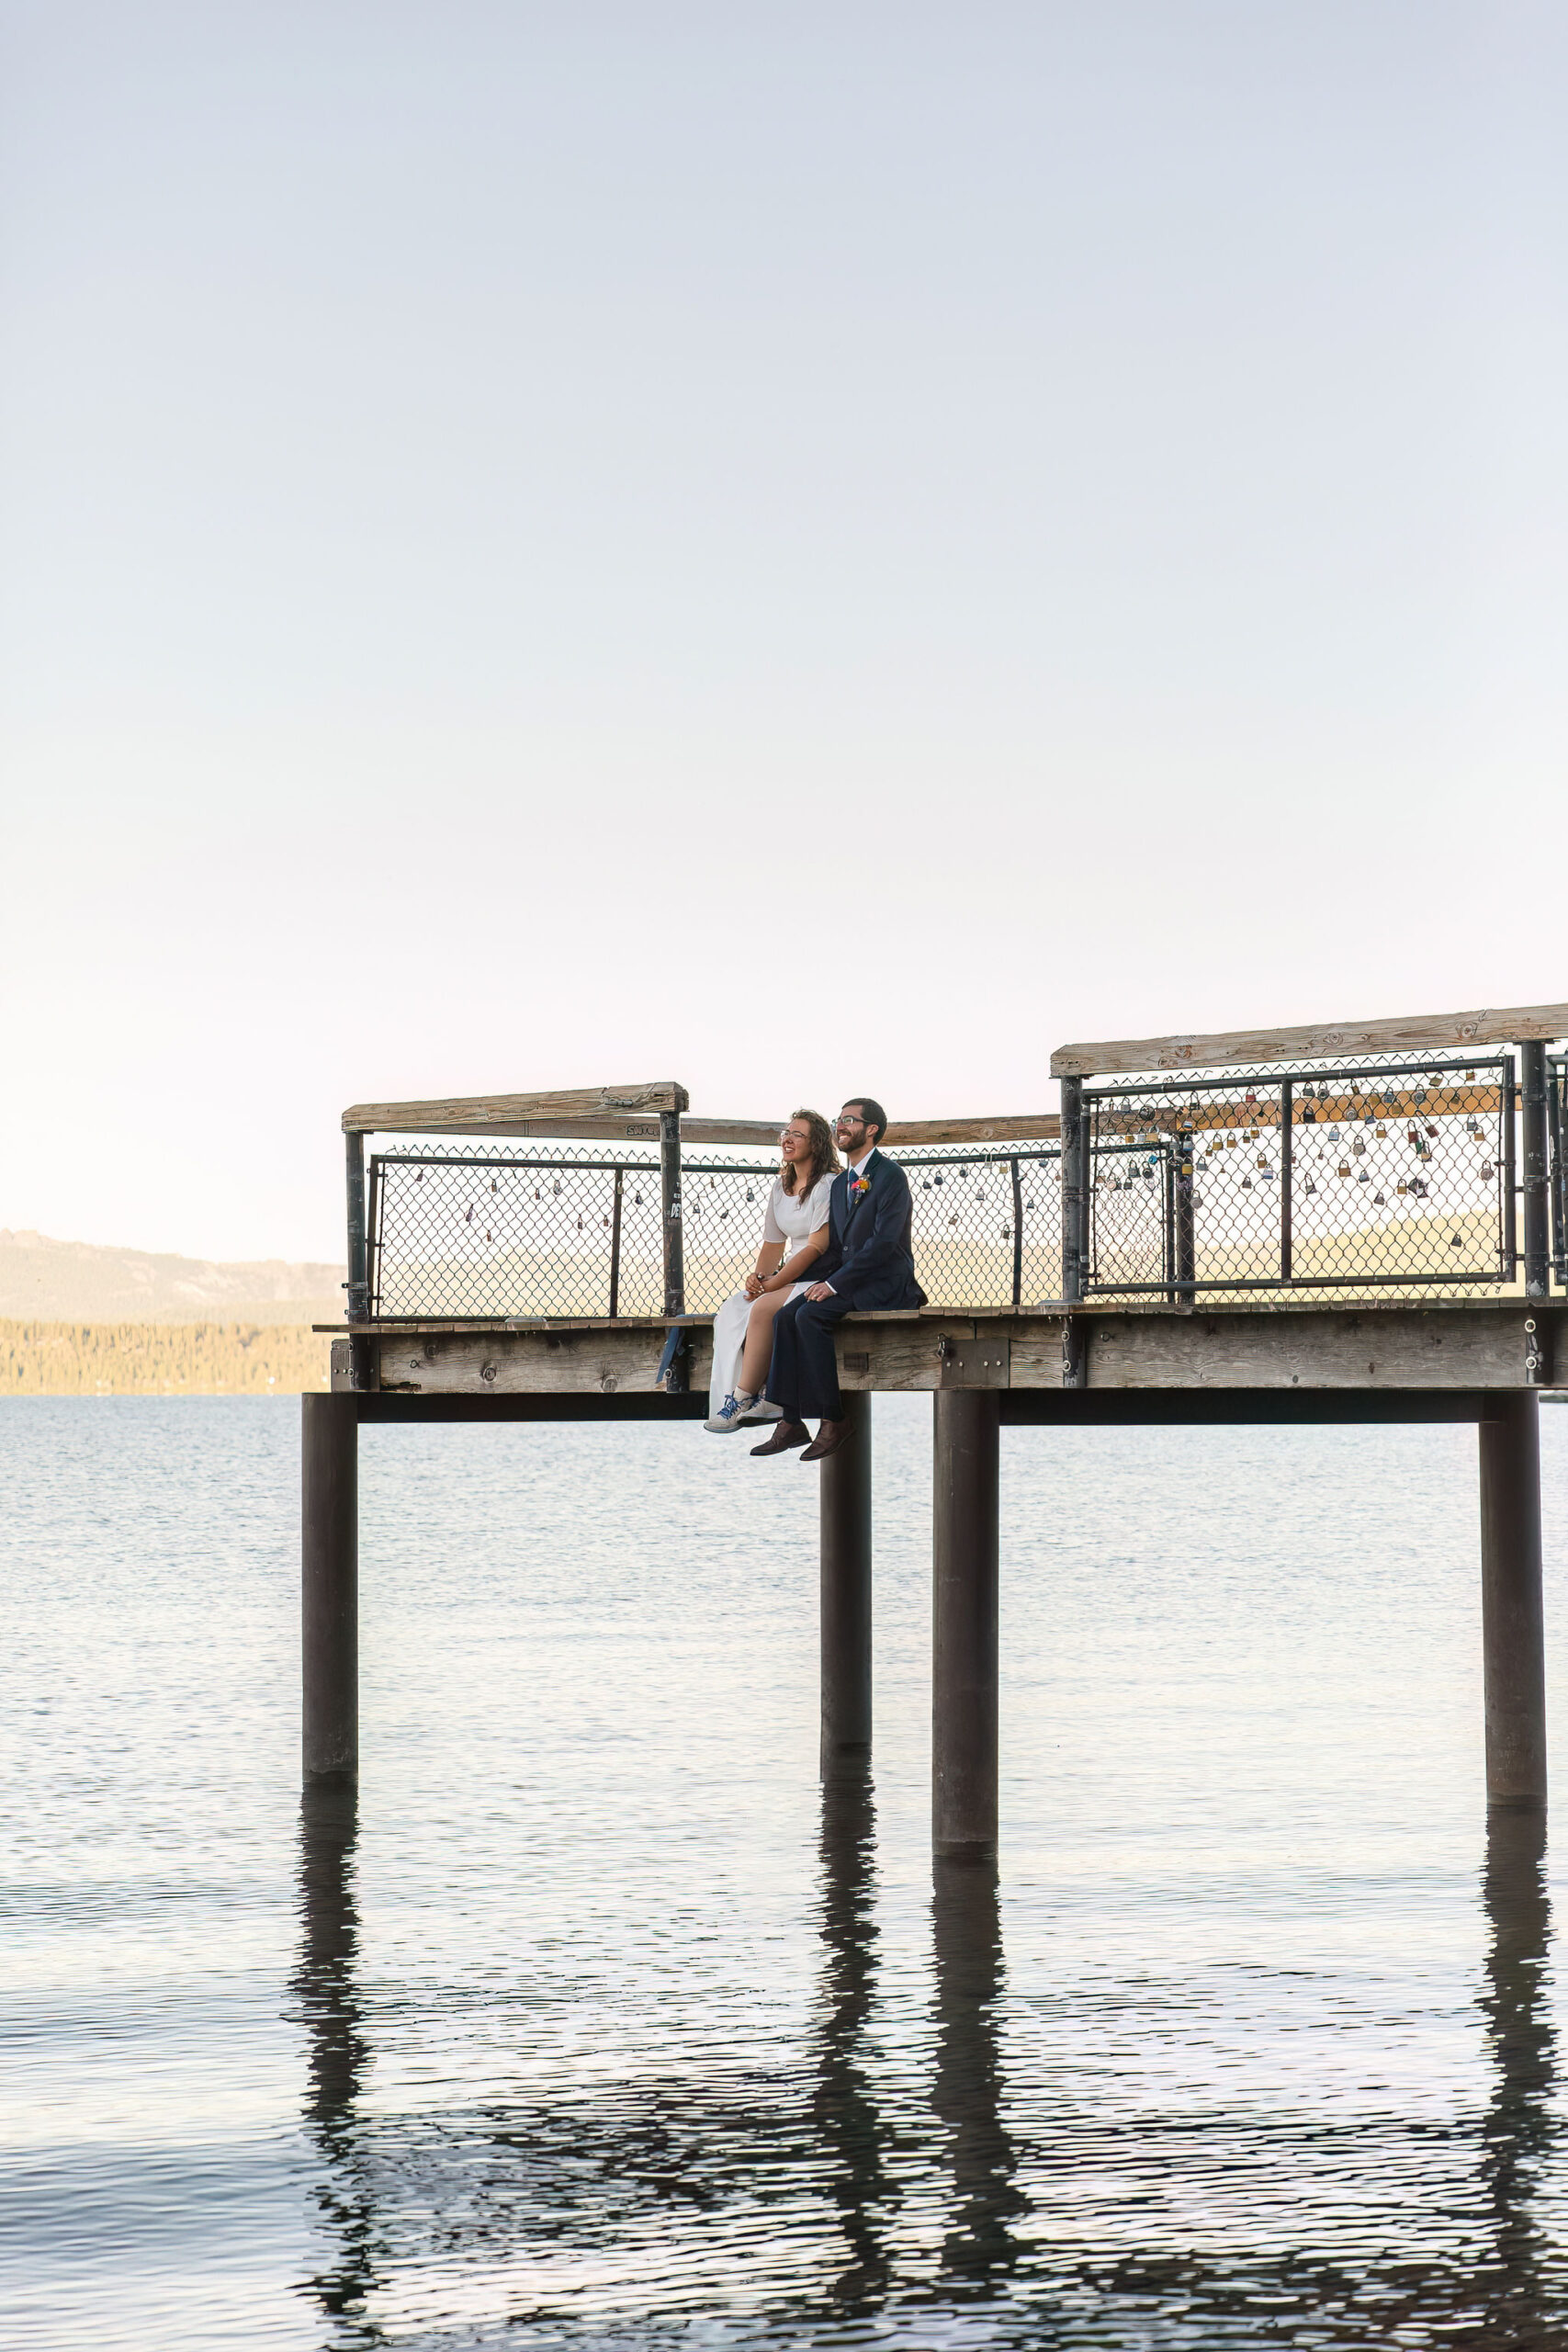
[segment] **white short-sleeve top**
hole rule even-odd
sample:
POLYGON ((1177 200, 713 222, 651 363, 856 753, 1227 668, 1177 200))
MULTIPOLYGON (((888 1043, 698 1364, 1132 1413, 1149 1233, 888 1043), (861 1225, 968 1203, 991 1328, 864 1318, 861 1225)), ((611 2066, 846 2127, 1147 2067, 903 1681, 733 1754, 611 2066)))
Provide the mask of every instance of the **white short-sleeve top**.
POLYGON ((834 1178, 832 1172, 824 1173, 805 1195, 786 1193, 781 1179, 773 1182, 765 1214, 763 1239, 766 1244, 784 1244, 789 1250, 799 1246, 815 1231, 829 1222, 829 1196, 834 1178))

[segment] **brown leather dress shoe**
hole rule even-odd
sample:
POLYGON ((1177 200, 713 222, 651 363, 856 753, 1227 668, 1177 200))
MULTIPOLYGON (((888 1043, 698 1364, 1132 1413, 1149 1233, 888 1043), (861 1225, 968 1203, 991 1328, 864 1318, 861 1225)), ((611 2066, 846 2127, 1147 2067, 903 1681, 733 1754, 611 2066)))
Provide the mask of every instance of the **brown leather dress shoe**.
POLYGON ((817 1437, 806 1449, 801 1457, 804 1462, 822 1460, 835 1453, 850 1438, 851 1425, 848 1419, 836 1420, 821 1420, 817 1437))
POLYGON ((807 1444, 810 1433, 804 1424, 784 1419, 777 1423, 766 1442, 750 1449, 753 1457, 763 1457, 778 1454, 807 1444))

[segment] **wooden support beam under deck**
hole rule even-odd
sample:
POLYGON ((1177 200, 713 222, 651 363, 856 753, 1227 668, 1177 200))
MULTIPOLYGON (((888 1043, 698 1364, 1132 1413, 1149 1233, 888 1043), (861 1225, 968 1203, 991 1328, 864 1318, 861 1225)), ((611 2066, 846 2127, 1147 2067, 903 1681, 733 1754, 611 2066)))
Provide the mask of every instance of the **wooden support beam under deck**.
MULTIPOLYGON (((1477 1390, 1213 1389, 1175 1390, 1012 1390, 998 1393, 998 1410, 1001 1428, 1182 1427, 1190 1426, 1480 1423, 1496 1416, 1518 1392, 1477 1390)), ((655 1391, 578 1395, 560 1393, 412 1396, 376 1392, 352 1396, 357 1423, 412 1426, 506 1422, 611 1424, 648 1421, 660 1424, 701 1420, 707 1413, 706 1392, 671 1394, 655 1391)))

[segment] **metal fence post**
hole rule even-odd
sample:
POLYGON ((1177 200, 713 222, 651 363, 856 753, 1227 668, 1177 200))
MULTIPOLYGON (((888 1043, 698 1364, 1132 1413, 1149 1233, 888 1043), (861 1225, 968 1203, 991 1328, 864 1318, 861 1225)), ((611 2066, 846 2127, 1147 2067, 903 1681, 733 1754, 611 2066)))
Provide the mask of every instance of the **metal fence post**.
POLYGON ((1061 1080, 1062 1295, 1068 1304, 1081 1301, 1086 1294, 1088 1269, 1088 1158, 1082 1079, 1066 1076, 1061 1080))
POLYGON ((367 1198, 367 1300, 368 1319, 375 1321, 379 1316, 380 1238, 384 1201, 384 1170, 379 1157, 373 1153, 368 1162, 367 1198))
POLYGON ((1525 1288, 1527 1297, 1545 1299, 1549 1295, 1551 1266, 1550 1207, 1548 1192, 1546 1051, 1544 1042, 1531 1041, 1520 1046, 1522 1119, 1525 1288))
POLYGON ((618 1317, 624 1170, 617 1164, 614 1177, 610 1287, 608 1314, 611 1318, 618 1317))
POLYGON ((1014 1155, 1010 1161, 1011 1182, 1013 1219, 1012 1304, 1016 1309, 1021 1303, 1023 1239, 1022 1235, 1022 1191, 1019 1159, 1014 1155))
POLYGON ((1082 1321, 1070 1309, 1085 1299, 1088 1278, 1089 1163, 1088 1138, 1081 1077, 1064 1077, 1061 1081, 1062 1295, 1069 1309, 1064 1321, 1062 1385, 1067 1388, 1087 1385, 1087 1365, 1082 1321))
POLYGON ((683 1236, 681 1178, 680 1114, 671 1111, 660 1113, 660 1170, 662 1250, 665 1316, 679 1316, 684 1313, 683 1236))
POLYGON ((362 1134, 356 1131, 345 1134, 346 1208, 347 1212, 347 1317, 352 1323, 364 1322, 368 1315, 367 1229, 367 1226, 364 1141, 362 1134))
POLYGON ((1287 1080, 1281 1083, 1280 1114, 1281 1120, 1280 1154, 1280 1279, 1283 1283, 1292 1280, 1293 1225, 1293 1081, 1287 1080))
POLYGON ((1178 1115, 1174 1174, 1174 1230, 1178 1305, 1191 1306, 1194 1298, 1196 1261, 1194 1199, 1194 1122, 1190 1111, 1178 1115))
POLYGON ((1510 1282, 1518 1272, 1518 1258, 1516 1187, 1517 1180, 1516 1112, 1517 1092, 1513 1057, 1504 1057, 1501 1090, 1501 1115, 1504 1198, 1503 1278, 1510 1282))
MULTIPOLYGON (((363 1134, 355 1131, 345 1134, 346 1210, 347 1214, 347 1319, 351 1324, 362 1324, 369 1318, 368 1253, 363 1134)), ((367 1389, 370 1382, 370 1344, 363 1338, 350 1339, 351 1380, 355 1390, 367 1389)))
POLYGON ((1549 1067, 1548 1088, 1549 1163, 1552 1249, 1556 1278, 1559 1283, 1568 1287, 1568 1166, 1564 1166, 1563 1104, 1564 1072, 1562 1064, 1549 1067))

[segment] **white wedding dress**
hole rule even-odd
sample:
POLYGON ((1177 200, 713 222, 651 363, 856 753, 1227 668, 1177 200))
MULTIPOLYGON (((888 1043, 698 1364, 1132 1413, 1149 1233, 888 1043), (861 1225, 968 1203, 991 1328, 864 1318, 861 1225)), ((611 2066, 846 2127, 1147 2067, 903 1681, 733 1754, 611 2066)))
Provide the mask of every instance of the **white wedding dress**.
MULTIPOLYGON (((785 1262, 811 1234, 829 1222, 829 1195, 834 1177, 828 1171, 802 1196, 785 1193, 781 1180, 774 1180, 764 1216, 763 1244, 784 1244, 785 1262)), ((728 1298, 716 1316, 713 1331, 713 1364, 709 1413, 716 1416, 725 1399, 737 1386, 751 1301, 740 1290, 728 1298)), ((798 1296, 809 1284, 806 1281, 792 1285, 788 1296, 798 1296)))

